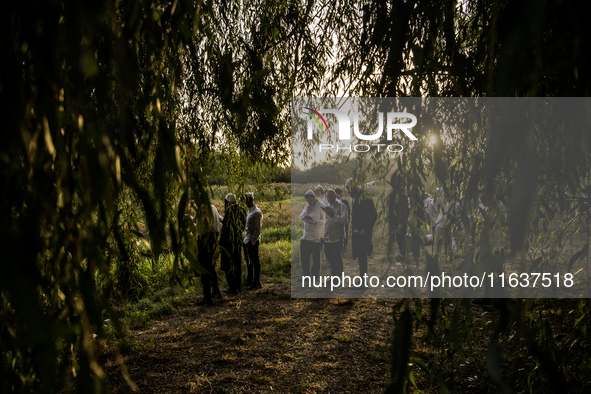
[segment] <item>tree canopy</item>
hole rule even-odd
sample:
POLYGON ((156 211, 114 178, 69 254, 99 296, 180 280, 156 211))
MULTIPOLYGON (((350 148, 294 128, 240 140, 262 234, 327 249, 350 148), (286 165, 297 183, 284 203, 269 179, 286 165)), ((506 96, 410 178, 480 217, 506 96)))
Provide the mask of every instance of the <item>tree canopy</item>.
MULTIPOLYGON (((2 194, 0 198, 0 236, 3 256, 0 265, 0 386, 3 391, 57 391, 64 373, 76 358, 76 383, 82 392, 106 390, 106 380, 91 351, 92 332, 101 330, 110 287, 97 292, 95 276, 107 275, 112 266, 131 259, 136 238, 145 236, 155 260, 166 247, 178 258, 187 240, 182 224, 188 199, 202 207, 208 203, 207 181, 210 171, 222 171, 236 185, 265 166, 289 162, 290 115, 289 102, 293 96, 315 95, 414 96, 589 96, 591 86, 590 27, 585 14, 571 1, 408 1, 404 0, 357 2, 333 0, 287 1, 93 1, 5 2, 0 7, 0 99, 5 131, 0 136, 2 194), (133 214, 145 218, 146 229, 134 227, 133 214), (139 209, 126 209, 126 201, 133 201, 139 209)), ((536 134, 489 135, 484 157, 467 153, 472 141, 467 134, 453 146, 441 147, 432 164, 441 181, 463 182, 470 173, 479 172, 483 181, 511 173, 506 183, 527 186, 514 189, 516 244, 523 235, 535 191, 578 189, 589 172, 589 130, 568 130, 558 134, 549 129, 536 134)), ((410 169, 426 166, 419 150, 398 163, 401 185, 419 185, 421 175, 410 169)))

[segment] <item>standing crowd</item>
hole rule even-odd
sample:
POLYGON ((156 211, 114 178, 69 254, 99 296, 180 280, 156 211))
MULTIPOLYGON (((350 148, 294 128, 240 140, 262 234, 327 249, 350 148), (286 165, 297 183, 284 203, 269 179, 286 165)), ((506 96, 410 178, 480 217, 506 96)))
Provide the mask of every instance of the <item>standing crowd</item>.
MULTIPOLYGON (((299 218, 304 224, 304 231, 300 244, 300 257, 302 277, 320 278, 321 256, 323 253, 330 268, 331 276, 343 275, 343 256, 351 240, 353 260, 358 260, 360 277, 368 274, 368 259, 373 251, 373 230, 378 217, 374 202, 369 193, 350 177, 344 186, 351 198, 351 203, 343 198, 343 191, 339 188, 326 190, 320 185, 304 194, 306 202, 299 218)), ((231 192, 225 196, 225 208, 223 217, 212 203, 210 214, 205 214, 201 223, 196 222, 197 236, 196 270, 203 287, 203 298, 199 300, 198 305, 213 305, 213 299, 222 297, 214 264, 219 250, 221 264, 228 286, 224 291, 229 295, 236 295, 242 292, 242 255, 246 263, 247 271, 245 286, 249 291, 262 288, 260 277, 261 268, 259 252, 263 214, 255 204, 253 193, 243 195, 244 206, 239 203, 231 192)), ((423 205, 419 217, 428 227, 431 233, 421 238, 424 245, 433 244, 444 238, 448 207, 441 190, 437 189, 438 197, 433 199, 427 192, 423 193, 423 205)), ((395 231, 395 238, 399 247, 398 263, 405 260, 406 243, 412 235, 405 233, 410 216, 400 215, 390 225, 395 231)), ((394 206, 403 205, 410 210, 408 200, 393 201, 394 206)), ((449 249, 456 256, 457 247, 452 236, 449 249)), ((487 207, 481 203, 481 211, 486 213, 487 207)))
POLYGON ((304 223, 304 231, 300 244, 300 256, 302 276, 319 278, 321 254, 322 250, 330 267, 331 276, 340 276, 343 271, 343 254, 347 247, 349 238, 349 224, 351 228, 351 241, 353 258, 358 260, 360 276, 368 273, 368 258, 373 250, 372 238, 373 228, 377 219, 377 213, 372 197, 351 178, 346 181, 345 188, 352 199, 352 204, 342 198, 342 189, 325 189, 319 184, 314 191, 308 190, 305 194, 306 203, 299 217, 304 223))
MULTIPOLYGON (((342 197, 342 189, 324 189, 320 184, 313 190, 308 190, 304 195, 306 203, 299 217, 304 223, 304 231, 300 244, 300 257, 302 277, 320 278, 321 258, 323 254, 330 268, 331 276, 341 276, 343 272, 343 255, 351 239, 353 261, 357 260, 361 278, 368 273, 368 259, 373 253, 373 231, 378 215, 372 198, 369 193, 351 178, 345 182, 345 187, 351 198, 351 204, 342 197)), ((391 233, 391 240, 395 240, 398 246, 397 265, 407 261, 407 249, 411 249, 413 255, 417 260, 419 253, 419 245, 438 245, 438 249, 454 258, 458 256, 458 247, 449 226, 448 214, 451 209, 450 204, 444 197, 443 190, 438 187, 435 198, 423 191, 421 207, 416 210, 415 215, 411 215, 411 204, 409 198, 403 193, 394 193, 388 197, 387 205, 391 208, 388 223, 391 233), (416 231, 420 227, 426 227, 428 233, 422 236, 416 231), (409 224, 414 217, 419 221, 415 227, 409 224), (406 233, 410 225, 412 234, 406 233)), ((504 205, 499 201, 496 211, 505 212, 504 205)), ((488 207, 481 202, 479 210, 487 213, 488 207)))
POLYGON ((218 285, 218 280, 214 264, 218 248, 221 255, 220 261, 221 267, 225 274, 228 288, 223 291, 230 295, 238 295, 242 290, 242 252, 246 261, 247 271, 246 287, 250 290, 262 289, 260 278, 260 267, 259 248, 263 215, 261 211, 254 203, 254 197, 252 193, 245 194, 243 198, 246 208, 238 203, 233 193, 228 193, 225 197, 225 209, 224 216, 219 215, 217 208, 211 203, 211 216, 205 215, 201 227, 197 222, 197 258, 200 278, 203 289, 203 298, 198 301, 198 305, 213 305, 213 298, 222 298, 221 292, 218 285))

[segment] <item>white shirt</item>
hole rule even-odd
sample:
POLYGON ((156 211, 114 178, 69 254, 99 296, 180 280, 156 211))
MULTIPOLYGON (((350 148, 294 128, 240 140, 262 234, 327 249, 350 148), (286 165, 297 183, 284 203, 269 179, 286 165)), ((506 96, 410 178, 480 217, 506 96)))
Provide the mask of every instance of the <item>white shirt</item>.
POLYGON ((221 232, 221 228, 219 218, 220 216, 218 211, 216 207, 212 204, 211 206, 212 210, 212 214, 214 219, 211 222, 210 227, 210 231, 213 231, 219 233, 221 232))
POLYGON ((325 218, 325 212, 321 209, 322 203, 316 200, 315 204, 311 206, 307 202, 299 218, 304 221, 304 233, 302 239, 314 242, 320 242, 320 239, 324 236, 325 218))
POLYGON ((200 234, 203 234, 211 232, 215 232, 219 233, 221 232, 221 228, 219 220, 218 221, 219 213, 216 207, 211 203, 211 217, 204 218, 203 225, 205 227, 201 227, 200 224, 199 219, 195 220, 195 224, 200 234))
POLYGON ((263 215, 259 208, 255 204, 249 208, 246 220, 246 234, 243 243, 246 244, 250 243, 253 245, 257 243, 260 239, 262 224, 263 215))
POLYGON ((424 201, 424 206, 427 214, 431 223, 435 223, 435 219, 437 215, 437 209, 434 204, 433 199, 427 197, 424 201))
POLYGON ((345 205, 337 199, 331 206, 329 203, 328 207, 332 208, 334 212, 334 216, 330 217, 327 213, 326 217, 324 238, 327 243, 341 242, 344 238, 345 234, 344 230, 344 226, 347 222, 347 210, 345 205))

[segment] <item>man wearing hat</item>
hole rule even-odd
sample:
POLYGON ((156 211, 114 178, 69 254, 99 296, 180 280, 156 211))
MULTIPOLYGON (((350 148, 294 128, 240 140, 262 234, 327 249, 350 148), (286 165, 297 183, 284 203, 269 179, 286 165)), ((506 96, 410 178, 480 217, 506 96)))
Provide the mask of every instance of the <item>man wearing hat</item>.
POLYGON ((302 212, 299 217, 304 223, 304 233, 300 242, 300 258, 303 276, 319 276, 320 270, 321 239, 324 235, 325 215, 324 211, 322 210, 323 204, 317 199, 315 194, 312 190, 308 190, 305 194, 306 203, 302 212), (310 257, 312 257, 312 267, 310 267, 310 257))
POLYGON ((245 256, 247 267, 247 285, 249 290, 253 290, 262 288, 260 281, 260 270, 259 247, 262 223, 263 216, 261 211, 254 203, 254 195, 248 192, 245 196, 245 202, 248 208, 248 211, 246 219, 246 233, 243 241, 245 256))
POLYGON ((372 238, 373 228, 377 219, 377 214, 373 200, 365 190, 358 187, 351 177, 346 181, 345 188, 352 197, 352 215, 351 219, 352 235, 352 245, 353 259, 358 259, 360 272, 360 276, 367 274, 368 268, 368 256, 370 256, 373 250, 372 238))
POLYGON ((236 198, 232 193, 228 193, 225 197, 225 215, 222 221, 222 226, 220 239, 221 255, 221 268, 225 273, 228 286, 227 293, 234 295, 240 293, 241 289, 242 242, 246 219, 246 210, 236 203, 236 198))

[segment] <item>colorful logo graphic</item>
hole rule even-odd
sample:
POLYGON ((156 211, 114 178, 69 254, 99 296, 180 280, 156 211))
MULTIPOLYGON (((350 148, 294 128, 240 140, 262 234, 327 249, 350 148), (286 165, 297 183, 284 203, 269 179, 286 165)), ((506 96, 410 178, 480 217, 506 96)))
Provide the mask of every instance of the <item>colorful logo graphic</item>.
POLYGON ((320 127, 321 128, 322 128, 322 124, 320 123, 320 119, 323 122, 328 132, 328 127, 327 123, 322 115, 317 111, 311 108, 306 107, 302 107, 305 109, 311 112, 306 113, 306 112, 303 113, 313 118, 317 122, 320 127))
POLYGON ((307 137, 309 140, 313 139, 313 119, 317 122, 322 130, 322 122, 328 132, 329 130, 326 120, 321 114, 333 114, 336 118, 338 129, 338 138, 341 140, 351 140, 351 124, 353 124, 353 132, 356 139, 367 141, 372 141, 380 139, 385 128, 387 135, 387 140, 392 142, 394 130, 398 130, 403 132, 405 136, 414 141, 418 139, 412 134, 411 130, 417 123, 417 119, 415 115, 405 112, 389 112, 385 115, 381 112, 378 113, 378 130, 373 134, 362 133, 360 130, 359 120, 360 116, 357 112, 349 113, 343 110, 325 109, 316 110, 308 107, 302 107, 310 112, 303 112, 303 114, 309 116, 307 127, 307 137), (410 119, 410 123, 402 121, 410 119))

